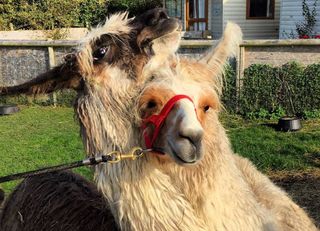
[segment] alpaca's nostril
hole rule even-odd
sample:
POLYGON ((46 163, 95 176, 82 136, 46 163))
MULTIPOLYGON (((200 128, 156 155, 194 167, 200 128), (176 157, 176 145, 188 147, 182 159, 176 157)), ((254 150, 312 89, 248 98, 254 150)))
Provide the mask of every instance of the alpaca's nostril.
POLYGON ((180 130, 178 134, 180 138, 187 139, 190 143, 196 147, 198 146, 201 141, 201 140, 203 136, 203 130, 201 129, 185 128, 181 130, 180 130))

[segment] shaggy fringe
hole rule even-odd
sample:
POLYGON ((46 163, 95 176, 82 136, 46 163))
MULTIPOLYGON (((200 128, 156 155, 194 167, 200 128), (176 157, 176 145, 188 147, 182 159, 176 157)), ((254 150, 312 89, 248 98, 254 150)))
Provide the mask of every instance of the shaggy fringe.
POLYGON ((87 85, 88 91, 86 95, 78 98, 76 105, 75 111, 80 121, 82 134, 87 153, 94 155, 98 153, 104 153, 109 152, 112 150, 127 151, 126 148, 131 145, 130 138, 132 135, 132 128, 131 121, 133 121, 133 115, 130 113, 132 105, 132 96, 136 90, 122 83, 117 83, 118 87, 115 87, 116 92, 106 86, 106 87, 98 85, 87 85), (121 100, 124 98, 128 99, 125 101, 121 100))
POLYGON ((130 33, 132 29, 130 25, 129 25, 133 18, 128 18, 128 12, 124 12, 120 13, 117 13, 112 15, 108 18, 106 18, 106 20, 105 24, 101 25, 99 25, 95 28, 90 31, 87 35, 80 43, 80 44, 84 44, 93 43, 104 34, 115 35, 128 34, 130 33))
POLYGON ((85 77, 87 81, 93 81, 95 73, 95 70, 93 64, 92 50, 92 46, 96 41, 98 39, 103 35, 108 34, 112 39, 117 40, 123 43, 125 41, 121 41, 121 36, 130 34, 133 28, 130 24, 134 18, 128 18, 128 12, 124 12, 111 15, 109 18, 106 18, 106 22, 102 25, 99 25, 88 33, 85 38, 82 39, 78 48, 79 51, 77 55, 79 65, 81 74, 85 77))

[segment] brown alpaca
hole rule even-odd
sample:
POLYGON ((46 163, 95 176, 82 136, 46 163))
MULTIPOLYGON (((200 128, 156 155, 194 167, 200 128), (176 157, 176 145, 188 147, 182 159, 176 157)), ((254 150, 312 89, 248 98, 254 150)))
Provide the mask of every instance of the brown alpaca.
POLYGON ((112 214, 109 209, 102 194, 97 189, 95 184, 74 173, 67 172, 55 172, 32 178, 26 179, 21 183, 17 187, 7 200, 7 202, 0 217, 0 231, 29 231, 33 230, 38 231, 46 230, 55 231, 61 230, 76 231, 116 231, 118 229, 112 214))
MULTIPOLYGON (((180 101, 169 114, 153 147, 157 150, 134 162, 125 161, 115 165, 106 164, 96 167, 95 177, 98 187, 107 199, 117 223, 122 230, 317 230, 303 211, 297 206, 279 189, 267 180, 259 181, 265 177, 245 160, 233 154, 224 130, 218 120, 219 98, 221 87, 219 78, 224 63, 239 40, 238 27, 230 25, 227 29, 224 37, 213 54, 209 54, 198 62, 187 60, 180 60, 164 48, 170 48, 170 45, 162 46, 167 42, 177 43, 179 39, 172 33, 154 40, 149 53, 156 54, 138 70, 140 74, 130 79, 130 72, 120 68, 108 65, 101 70, 98 65, 94 65, 95 52, 91 52, 92 48, 86 48, 77 57, 83 85, 77 85, 85 89, 78 97, 75 110, 79 118, 83 140, 89 154, 105 153, 115 149, 126 151, 135 145, 145 145, 140 128, 143 119, 148 115, 159 112, 168 99, 175 94, 188 94, 192 101, 180 101), (287 206, 277 205, 277 197, 282 201, 286 201, 287 206), (126 76, 119 81, 118 76, 126 76), (166 55, 159 55, 162 51, 166 55)), ((152 134, 153 129, 148 126, 145 132, 152 134)), ((12 92, 12 87, 7 91, 12 92)))
MULTIPOLYGON (((106 92, 111 97, 116 96, 114 103, 117 104, 118 92, 111 85, 107 86, 108 81, 117 83, 120 87, 119 92, 127 97, 136 91, 126 93, 122 89, 128 90, 127 85, 133 89, 141 82, 142 71, 145 65, 157 56, 152 52, 152 43, 158 39, 158 43, 164 42, 164 37, 168 40, 172 38, 180 39, 178 35, 180 27, 178 20, 168 18, 163 9, 155 9, 133 19, 128 19, 125 14, 114 15, 108 19, 105 25, 92 31, 82 42, 78 52, 67 55, 65 62, 46 73, 39 76, 33 80, 18 86, 0 87, 0 95, 8 95, 24 93, 33 94, 46 93, 63 88, 72 88, 78 91, 80 99, 90 98, 92 89, 106 92), (101 89, 101 83, 106 84, 106 89, 101 89)), ((26 180, 18 186, 12 195, 8 198, 4 207, 4 211, 0 216, 0 230, 10 231, 17 230, 91 230, 95 227, 99 226, 99 230, 117 230, 106 203, 101 204, 101 199, 91 183, 71 173, 56 173, 26 180), (59 210, 52 206, 43 207, 44 204, 62 205, 59 210), (75 216, 87 223, 77 222, 75 216), (89 219, 96 215, 101 217, 95 219, 89 219), (29 196, 36 193, 37 197, 29 196), (80 207, 87 211, 81 210, 80 207)), ((173 44, 178 46, 178 40, 173 44)), ((87 153, 91 156, 96 153, 87 153)), ((81 125, 87 125, 81 121, 81 125)), ((131 99, 127 98, 129 104, 131 99)))

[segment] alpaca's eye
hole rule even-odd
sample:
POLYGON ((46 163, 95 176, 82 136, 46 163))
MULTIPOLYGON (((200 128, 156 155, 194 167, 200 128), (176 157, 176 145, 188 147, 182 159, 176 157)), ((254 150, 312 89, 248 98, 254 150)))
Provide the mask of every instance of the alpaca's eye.
POLYGON ((205 111, 203 112, 207 112, 210 108, 210 106, 206 105, 208 106, 205 106, 203 110, 205 111))
POLYGON ((93 56, 94 61, 98 61, 104 58, 109 49, 109 47, 100 47, 100 48, 94 51, 93 56))
POLYGON ((147 104, 147 109, 152 109, 156 107, 157 106, 156 102, 151 100, 151 102, 150 100, 147 104))

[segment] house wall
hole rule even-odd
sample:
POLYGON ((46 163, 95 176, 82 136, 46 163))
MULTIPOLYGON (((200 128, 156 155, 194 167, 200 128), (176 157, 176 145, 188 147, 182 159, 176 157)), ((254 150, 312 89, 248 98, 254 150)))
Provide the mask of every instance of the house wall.
POLYGON ((244 39, 278 39, 279 29, 280 7, 280 0, 275 0, 275 18, 268 20, 254 20, 250 19, 250 20, 246 19, 246 0, 223 0, 223 25, 224 28, 228 21, 232 21, 238 24, 242 28, 244 36, 244 39))
POLYGON ((213 37, 213 39, 218 39, 222 36, 223 28, 223 6, 222 1, 224 0, 209 0, 208 5, 208 19, 209 29, 212 33, 213 37))
MULTIPOLYGON (((281 3, 280 23, 279 36, 280 39, 296 38, 297 37, 296 28, 296 24, 301 22, 305 19, 304 18, 302 14, 302 0, 282 0, 281 3)), ((320 34, 320 2, 318 2, 317 7, 317 20, 315 28, 314 27, 315 34, 320 34)), ((312 11, 313 7, 314 0, 307 0, 307 2, 309 6, 312 11)))

